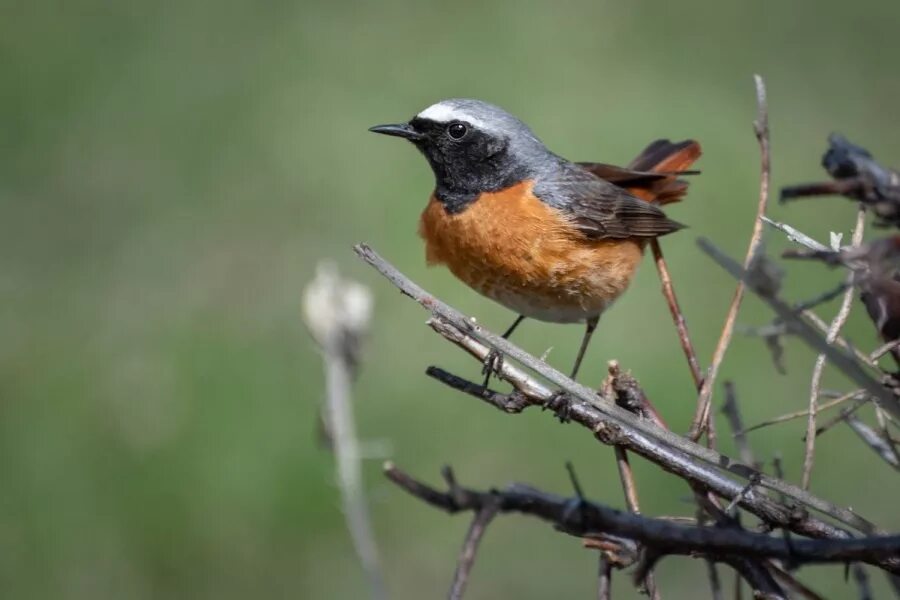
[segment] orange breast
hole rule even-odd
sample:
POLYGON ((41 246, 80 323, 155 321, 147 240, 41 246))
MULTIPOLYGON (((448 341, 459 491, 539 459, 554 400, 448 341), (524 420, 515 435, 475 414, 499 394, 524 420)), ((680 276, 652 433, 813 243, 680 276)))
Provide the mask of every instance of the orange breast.
POLYGON ((531 192, 532 182, 524 182, 499 192, 483 194, 459 214, 448 214, 441 203, 433 196, 421 217, 420 234, 426 242, 426 257, 428 264, 445 264, 453 274, 478 292, 521 314, 541 320, 557 322, 574 322, 598 315, 626 289, 642 256, 643 244, 633 240, 590 240, 574 229, 562 213, 538 200, 531 192))

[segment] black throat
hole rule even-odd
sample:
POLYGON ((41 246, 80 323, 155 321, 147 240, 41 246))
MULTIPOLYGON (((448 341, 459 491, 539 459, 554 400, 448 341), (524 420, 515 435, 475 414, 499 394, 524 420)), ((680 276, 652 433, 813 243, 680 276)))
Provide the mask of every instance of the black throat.
POLYGON ((483 193, 503 190, 533 176, 527 163, 511 153, 508 141, 483 131, 472 131, 464 140, 456 142, 449 140, 443 132, 443 127, 429 122, 413 121, 417 128, 427 135, 414 143, 427 159, 435 176, 435 195, 449 214, 457 214, 463 211, 483 193))
POLYGON ((476 172, 470 173, 463 177, 449 177, 437 178, 434 195, 443 205, 448 214, 459 214, 479 198, 482 193, 500 191, 517 184, 528 177, 527 169, 514 169, 495 171, 488 168, 481 168, 476 172))

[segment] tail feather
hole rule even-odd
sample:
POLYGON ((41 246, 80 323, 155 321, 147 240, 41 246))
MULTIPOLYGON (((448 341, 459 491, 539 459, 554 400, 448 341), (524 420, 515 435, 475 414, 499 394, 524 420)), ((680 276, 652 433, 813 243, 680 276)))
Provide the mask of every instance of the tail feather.
POLYGON ((675 143, 665 139, 660 139, 649 144, 627 167, 636 171, 664 172, 673 174, 666 177, 649 181, 644 184, 628 187, 629 192, 636 196, 651 202, 656 202, 662 205, 680 201, 686 193, 689 184, 686 180, 678 179, 676 175, 684 173, 701 155, 702 151, 699 143, 693 140, 687 140, 675 143))

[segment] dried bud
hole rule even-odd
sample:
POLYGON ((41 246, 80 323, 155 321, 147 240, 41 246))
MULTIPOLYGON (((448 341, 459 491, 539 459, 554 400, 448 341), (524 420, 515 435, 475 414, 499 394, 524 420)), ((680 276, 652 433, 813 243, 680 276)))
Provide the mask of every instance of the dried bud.
POLYGON ((330 262, 322 262, 317 267, 316 276, 304 291, 303 311, 304 319, 310 333, 317 343, 327 350, 344 352, 352 365, 357 365, 361 341, 368 331, 373 309, 373 298, 369 288, 357 282, 341 278, 335 265, 330 262))

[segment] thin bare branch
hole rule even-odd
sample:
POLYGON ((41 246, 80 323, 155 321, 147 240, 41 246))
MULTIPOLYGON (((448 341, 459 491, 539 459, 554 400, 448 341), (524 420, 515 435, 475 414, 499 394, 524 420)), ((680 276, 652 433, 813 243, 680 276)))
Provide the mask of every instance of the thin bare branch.
POLYGON ((891 443, 883 438, 879 433, 851 414, 844 416, 844 420, 848 425, 866 445, 876 452, 875 453, 896 470, 900 470, 900 462, 897 461, 896 455, 891 443))
MULTIPOLYGON (((814 460, 816 433, 816 416, 821 384, 826 358, 825 354, 819 354, 814 365, 810 388, 807 429, 801 484, 804 489, 809 489, 814 460)), ((852 306, 855 291, 853 287, 848 287, 844 293, 839 311, 831 323, 826 335, 826 343, 833 344, 847 320, 852 306)), ((852 247, 859 247, 863 240, 866 213, 864 205, 860 204, 858 208, 856 222, 852 235, 852 247)))
POLYGON ((840 413, 819 426, 815 431, 815 435, 820 436, 831 429, 836 425, 846 420, 848 416, 852 415, 866 403, 866 398, 862 400, 858 400, 850 406, 843 409, 840 413))
MULTIPOLYGON (((760 75, 754 75, 757 95, 758 116, 754 123, 754 130, 760 147, 761 161, 761 175, 759 201, 752 234, 744 262, 744 270, 748 269, 758 253, 761 245, 763 226, 762 218, 766 213, 769 197, 770 173, 770 160, 768 114, 765 83, 760 75)), ((698 396, 697 408, 688 437, 695 441, 699 439, 706 427, 710 414, 710 404, 719 369, 731 340, 738 312, 743 298, 745 285, 743 281, 739 281, 726 317, 709 369, 698 396)))
MULTIPOLYGON (((834 341, 834 345, 850 352, 860 362, 872 368, 881 372, 880 367, 869 356, 850 344, 842 336, 837 336, 834 341)), ((810 324, 820 331, 824 336, 829 329, 829 324, 827 323, 811 310, 804 310, 799 314, 809 320, 810 324)))
MULTIPOLYGON (((614 449, 618 471, 627 507, 630 513, 640 514, 640 508, 638 494, 636 484, 627 453, 623 448, 616 446, 614 449)), ((643 584, 648 594, 652 600, 659 600, 660 596, 656 583, 655 576, 651 570, 646 574, 643 584)))
POLYGON ((888 353, 892 350, 900 346, 900 340, 894 340, 884 344, 875 350, 869 355, 869 359, 873 362, 877 361, 888 353))
POLYGON ((478 547, 487 527, 497 514, 499 510, 499 501, 488 501, 481 506, 473 518, 458 559, 457 567, 448 597, 449 600, 459 600, 463 597, 475 559, 478 547))
POLYGON ((828 251, 830 248, 791 226, 784 223, 778 222, 763 216, 762 221, 776 229, 785 233, 790 241, 797 243, 815 251, 828 251))
POLYGON ((682 349, 688 363, 694 383, 698 390, 702 387, 702 372, 693 345, 690 338, 685 318, 677 299, 671 277, 658 239, 654 238, 651 241, 651 248, 662 287, 663 296, 666 300, 678 334, 682 349))
MULTIPOLYGON (((785 422, 806 416, 809 411, 806 409, 789 413, 762 422, 749 427, 737 433, 744 434, 769 426, 785 422)), ((824 411, 840 405, 849 400, 858 400, 865 399, 865 394, 864 390, 855 390, 846 394, 817 406, 817 412, 820 413, 824 411)))
MULTIPOLYGON (((666 426, 648 399, 636 380, 629 373, 621 371, 618 361, 613 360, 608 362, 608 375, 601 387, 601 394, 614 397, 618 405, 636 414, 646 418, 655 419, 660 426, 665 428, 666 426)), ((636 514, 640 514, 640 506, 636 483, 627 452, 621 446, 614 446, 614 452, 621 485, 628 510, 636 514)), ((648 571, 642 585, 652 600, 660 600, 660 594, 652 571, 648 571)))
POLYGON ((640 508, 636 485, 633 474, 626 451, 618 446, 614 448, 618 471, 627 507, 629 511, 636 514, 640 514, 640 508))
POLYGON ((897 447, 897 440, 895 440, 888 425, 888 419, 886 414, 882 408, 876 405, 875 408, 875 412, 876 420, 878 424, 881 436, 888 445, 894 458, 899 465, 900 463, 900 452, 897 447))
POLYGON ((612 564, 602 552, 599 559, 598 588, 598 600, 611 600, 612 588, 612 564))

